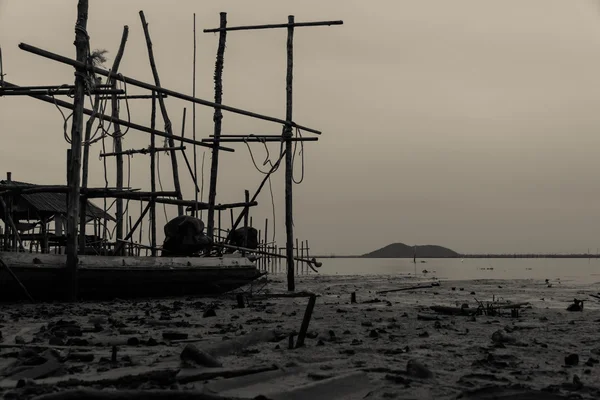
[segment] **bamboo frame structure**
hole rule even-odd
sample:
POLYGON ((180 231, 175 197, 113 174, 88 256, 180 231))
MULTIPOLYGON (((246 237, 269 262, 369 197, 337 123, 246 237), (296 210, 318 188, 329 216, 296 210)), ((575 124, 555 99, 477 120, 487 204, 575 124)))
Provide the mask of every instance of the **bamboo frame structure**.
MULTIPOLYGON (((150 248, 154 257, 158 248, 156 241, 156 204, 169 204, 177 206, 179 215, 183 215, 185 206, 208 211, 208 236, 213 239, 215 228, 215 210, 219 212, 219 238, 221 234, 221 210, 231 209, 232 225, 224 243, 214 244, 225 247, 233 232, 243 219, 245 228, 253 226, 248 208, 257 205, 256 199, 266 182, 285 158, 286 236, 285 255, 279 256, 286 258, 288 291, 294 291, 294 261, 305 262, 312 268, 312 263, 318 266, 315 260, 304 259, 304 241, 301 255, 297 238, 295 248, 293 242, 292 192, 293 142, 318 141, 317 137, 293 137, 293 128, 317 134, 322 132, 294 123, 293 118, 293 50, 294 28, 308 26, 341 25, 343 21, 295 22, 294 16, 288 16, 288 24, 227 27, 227 13, 220 13, 220 27, 216 30, 204 30, 204 32, 220 32, 215 67, 215 87, 214 102, 200 99, 192 96, 161 87, 147 23, 143 11, 139 12, 148 52, 148 57, 155 84, 146 83, 117 73, 129 30, 125 25, 119 52, 110 71, 91 65, 89 54, 89 37, 86 32, 89 0, 79 0, 75 36, 76 59, 72 59, 23 43, 18 44, 20 49, 76 68, 74 86, 22 87, 5 82, 0 60, 0 94, 25 95, 74 111, 71 132, 71 148, 68 152, 68 169, 67 186, 12 187, 8 185, 0 185, 0 195, 52 192, 68 194, 67 243, 67 268, 70 279, 69 295, 74 300, 77 296, 78 238, 81 239, 80 248, 85 251, 85 207, 89 198, 115 198, 117 206, 117 237, 114 252, 121 253, 138 228, 141 245, 143 219, 150 213, 150 248), (287 28, 286 109, 285 119, 276 118, 222 104, 223 69, 227 31, 266 29, 287 28), (253 197, 245 190, 245 200, 239 203, 216 204, 219 160, 219 151, 235 151, 220 143, 285 142, 285 147, 278 159, 261 183, 253 197), (101 153, 100 158, 115 157, 117 167, 116 188, 87 188, 88 162, 90 142, 90 130, 95 119, 112 122, 114 126, 114 151, 101 153), (199 141, 185 138, 185 108, 180 138, 174 134, 164 100, 167 96, 214 108, 214 131, 210 138, 199 141), (223 110, 283 125, 282 135, 221 135, 223 110), (174 140, 195 145, 213 149, 208 203, 198 201, 198 181, 195 156, 193 172, 185 153, 186 146, 175 146, 174 140), (146 154, 150 154, 151 188, 149 192, 123 189, 123 155, 146 154), (151 128, 122 120, 119 116, 118 99, 152 99, 151 128), (160 151, 170 151, 174 191, 156 191, 156 154, 160 151), (181 150, 195 185, 195 200, 183 200, 176 156, 177 150, 181 150), (151 134, 149 148, 123 150, 120 127, 126 127, 151 134), (123 239, 123 199, 148 202, 133 225, 129 215, 129 231, 123 239), (84 95, 95 94, 97 105, 100 99, 111 99, 111 116, 106 115, 97 107, 93 110, 84 108, 84 95), (117 89, 117 81, 151 91, 151 95, 128 95, 126 91, 117 89), (94 74, 108 77, 107 85, 100 85, 94 90, 87 90, 85 80, 94 74), (156 130, 156 105, 158 101, 165 126, 163 131, 156 130), (156 148, 156 136, 167 137, 170 147, 156 148), (73 104, 54 98, 61 94, 74 94, 73 104), (84 114, 91 115, 85 137, 82 131, 84 114), (233 210, 236 206, 244 209, 233 222, 233 210), (83 150, 83 171, 81 171, 82 143, 86 145, 83 150)), ((237 248, 244 252, 273 256, 268 237, 268 220, 266 218, 264 232, 258 233, 265 241, 259 241, 259 249, 237 248)), ((260 264, 265 270, 270 267, 268 259, 261 259, 260 264)), ((248 236, 244 237, 244 245, 248 244, 248 236)), ((194 40, 194 66, 196 53, 194 40)), ((14 234, 18 236, 18 231, 13 227, 14 234)), ((305 248, 308 254, 308 240, 305 248)))

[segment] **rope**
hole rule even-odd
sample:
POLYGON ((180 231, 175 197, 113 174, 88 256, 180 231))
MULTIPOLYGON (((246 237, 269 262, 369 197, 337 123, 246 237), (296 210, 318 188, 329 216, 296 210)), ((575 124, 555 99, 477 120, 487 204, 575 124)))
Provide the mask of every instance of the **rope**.
MULTIPOLYGON (((271 166, 271 170, 266 172, 260 169, 256 163, 252 150, 245 136, 244 142, 248 148, 251 159, 257 171, 264 175, 268 176, 269 189, 272 205, 273 229, 273 237, 272 241, 274 242, 276 237, 276 209, 273 191, 271 176, 272 173, 276 172, 281 164, 281 156, 283 153, 283 139, 280 144, 280 149, 278 161, 276 167, 273 163, 270 158, 270 152, 264 138, 259 138, 259 140, 264 146, 266 153, 266 157, 263 166, 268 164, 271 166)), ((250 135, 246 137, 257 137, 254 135, 250 135)))
MULTIPOLYGON (((296 184, 299 184, 303 182, 305 174, 304 152, 303 141, 300 141, 300 143, 301 149, 299 154, 301 154, 301 177, 299 181, 295 181, 294 177, 292 172, 292 181, 296 184)), ((294 170, 296 152, 297 144, 297 140, 294 145, 294 150, 292 156, 292 171, 294 170)), ((296 137, 302 138, 302 133, 301 135, 300 129, 296 128, 296 137)))

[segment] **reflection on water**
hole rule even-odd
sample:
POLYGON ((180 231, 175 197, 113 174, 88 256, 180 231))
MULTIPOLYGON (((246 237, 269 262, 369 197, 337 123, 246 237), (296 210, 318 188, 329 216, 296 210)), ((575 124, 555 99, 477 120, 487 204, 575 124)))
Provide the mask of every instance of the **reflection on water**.
MULTIPOLYGON (((561 284, 558 282, 581 283, 589 283, 600 282, 600 259, 567 259, 553 258, 546 259, 538 258, 512 259, 425 259, 426 263, 422 263, 417 259, 416 268, 417 276, 442 279, 459 280, 482 279, 547 279, 553 284, 561 284)), ((392 274, 407 275, 415 275, 415 265, 412 259, 372 259, 350 258, 319 259, 324 263, 318 273, 326 275, 388 275, 392 274)))

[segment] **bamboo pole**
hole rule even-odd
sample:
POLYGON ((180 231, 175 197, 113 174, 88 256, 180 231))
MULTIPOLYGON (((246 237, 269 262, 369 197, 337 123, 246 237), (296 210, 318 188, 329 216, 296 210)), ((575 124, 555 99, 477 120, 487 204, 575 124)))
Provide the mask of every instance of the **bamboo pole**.
POLYGON ((87 198, 117 198, 135 200, 144 200, 150 198, 161 196, 166 197, 174 197, 176 194, 176 192, 170 191, 145 192, 137 191, 105 191, 99 190, 92 192, 88 192, 84 194, 87 198))
MULTIPOLYGON (((267 251, 268 251, 268 241, 269 243, 268 236, 268 218, 265 219, 264 238, 264 250, 267 251)), ((264 262, 264 268, 267 269, 270 263, 270 258, 266 258, 264 262)))
MULTIPOLYGON (((298 238, 295 238, 295 248, 296 258, 299 258, 299 245, 298 238)), ((302 268, 302 264, 296 264, 296 273, 299 274, 301 273, 302 268)))
MULTIPOLYGON (((150 146, 147 148, 139 149, 135 149, 125 150, 118 153, 116 152, 111 152, 101 153, 98 157, 106 157, 120 155, 148 154, 151 155, 158 152, 174 150, 184 150, 187 148, 184 146, 177 146, 172 148, 170 147, 158 147, 150 146)), ((151 135, 155 135, 152 132, 151 135)))
MULTIPOLYGON (((81 188, 86 189, 88 182, 88 171, 89 157, 91 130, 95 120, 95 116, 98 111, 99 101, 99 95, 95 95, 95 100, 93 106, 94 115, 93 113, 86 123, 85 136, 83 146, 82 177, 81 184, 81 188)), ((82 254, 85 250, 85 244, 86 236, 85 238, 87 214, 87 201, 83 198, 81 198, 80 207, 80 211, 79 230, 80 234, 79 239, 79 247, 82 254)))
POLYGON ((4 80, 3 64, 2 57, 2 50, 0 46, 0 84, 2 84, 3 86, 4 80))
MULTIPOLYGON (((57 90, 12 90, 0 89, 0 96, 19 96, 42 95, 50 95, 54 96, 63 95, 72 95, 72 90, 67 90, 63 89, 57 90)), ((87 94, 94 95, 109 95, 124 94, 124 90, 107 90, 103 89, 101 90, 90 90, 86 91, 87 94)))
MULTIPOLYGON (((208 208, 208 204, 204 202, 196 202, 193 200, 184 200, 172 199, 160 198, 155 200, 157 203, 166 204, 179 205, 191 207, 198 205, 198 209, 205 210, 208 208)), ((221 204, 214 206, 218 209, 223 209, 243 207, 250 207, 258 205, 258 202, 254 201, 249 202, 243 202, 235 203, 221 204)), ((136 198, 139 200, 147 201, 147 198, 136 198)))
MULTIPOLYGON (((100 95, 96 93, 93 108, 93 113, 88 120, 86 124, 85 141, 84 145, 82 181, 81 187, 86 189, 88 181, 89 153, 91 144, 89 142, 91 134, 91 130, 95 121, 98 111, 100 95)), ((120 44, 112 66, 111 71, 117 73, 122 59, 128 37, 129 28, 125 24, 123 31, 120 44)), ((81 251, 85 251, 85 233, 87 201, 81 201, 80 232, 82 232, 82 238, 80 244, 81 251)), ((117 158, 117 188, 123 188, 122 168, 123 164, 121 157, 120 161, 120 171, 121 177, 119 186, 119 158, 117 158)), ((116 93, 111 96, 112 108, 112 116, 118 119, 118 104, 116 100, 116 93)), ((119 237, 119 202, 122 213, 122 201, 117 199, 116 205, 117 209, 117 237, 119 237)), ((121 139, 115 134, 115 150, 119 151, 121 139), (117 139, 120 144, 117 146, 117 139)), ((119 125, 115 123, 115 132, 119 132, 119 125)), ((113 89, 116 89, 116 80, 111 85, 113 89)))
MULTIPOLYGON (((250 208, 246 207, 245 206, 244 213, 244 239, 243 244, 244 242, 244 247, 247 247, 248 226, 249 209, 250 208)), ((245 189, 245 202, 249 204, 249 191, 245 189)))
POLYGON ((222 210, 218 210, 218 236, 220 240, 222 237, 222 223, 221 225, 222 210))
POLYGON ((56 61, 76 67, 84 68, 93 71, 99 75, 110 76, 131 85, 155 91, 162 94, 210 107, 217 108, 234 113, 280 124, 287 124, 307 132, 311 132, 317 134, 322 134, 317 130, 297 124, 292 121, 288 121, 244 110, 221 104, 221 105, 212 102, 197 98, 154 85, 149 84, 129 77, 113 74, 104 69, 92 66, 87 66, 83 63, 24 43, 19 43, 19 49, 56 61))
POLYGON ((322 26, 341 25, 344 23, 340 20, 335 21, 326 21, 304 22, 299 22, 291 24, 269 24, 249 26, 240 26, 224 28, 222 27, 218 28, 206 29, 203 30, 204 33, 214 33, 224 31, 254 30, 266 29, 281 28, 286 28, 322 26))
MULTIPOLYGON (((287 281, 288 291, 295 291, 294 269, 293 248, 293 192, 292 187, 293 183, 292 178, 293 171, 292 144, 292 126, 286 124, 283 137, 286 139, 285 188, 285 214, 286 236, 287 274, 287 281)), ((286 120, 292 121, 293 116, 293 55, 293 43, 294 27, 288 25, 287 50, 286 98, 286 120)), ((294 16, 290 15, 288 18, 288 24, 294 24, 294 16)))
MULTIPOLYGON (((138 240, 138 244, 141 244, 142 242, 143 236, 143 218, 140 223, 139 230, 138 240)), ((139 258, 140 254, 140 249, 138 246, 137 251, 137 255, 139 258)), ((140 212, 143 213, 142 204, 142 202, 140 202, 140 212)), ((150 202, 150 207, 152 206, 153 202, 150 202)))
MULTIPOLYGON (((197 184, 196 173, 193 171, 189 161, 185 152, 186 151, 182 151, 182 154, 187 167, 193 182, 195 186, 195 199, 197 199, 197 194, 200 190, 197 184)), ((184 137, 185 133, 186 110, 186 108, 185 107, 183 110, 182 124, 181 137, 184 137)))
MULTIPOLYGON (((219 151, 213 148, 212 155, 210 180, 209 189, 209 205, 207 219, 207 233, 209 238, 213 239, 214 221, 214 208, 216 197, 217 180, 218 174, 219 151)), ((226 40, 226 31, 221 31, 219 35, 218 47, 215 65, 214 84, 214 100, 216 104, 222 104, 222 90, 223 92, 222 78, 224 63, 224 56, 226 40)), ((214 144, 219 145, 223 115, 220 109, 215 108, 213 117, 214 125, 214 144)), ((225 28, 227 24, 226 12, 220 12, 220 27, 225 28)))
MULTIPOLYGON (((134 254, 134 246, 133 233, 133 229, 131 230, 132 234, 131 236, 130 234, 130 242, 129 253, 128 251, 129 256, 133 256, 134 254)), ((131 228, 132 226, 132 218, 130 214, 128 217, 129 223, 128 227, 131 228)))
MULTIPOLYGON (((136 220, 135 224, 132 225, 129 233, 121 240, 119 238, 119 241, 115 248, 115 254, 117 254, 128 240, 132 238, 137 228, 141 223, 143 219, 146 215, 150 209, 151 206, 153 202, 149 202, 147 206, 145 207, 141 213, 139 218, 136 220)), ((130 223, 131 226, 131 221, 130 223)), ((130 219, 131 220, 131 216, 130 219)))
MULTIPOLYGON (((116 236, 117 240, 123 238, 123 224, 122 217, 124 212, 123 205, 123 201, 120 199, 116 199, 116 236)), ((123 54, 129 31, 128 26, 124 26, 122 38, 118 52, 113 63, 113 66, 111 70, 117 74, 123 54)), ((116 186, 118 190, 123 187, 123 158, 122 154, 116 154, 116 186)), ((114 149, 116 153, 122 152, 122 135, 119 124, 115 122, 113 125, 114 136, 113 137, 114 149)), ((116 93, 111 96, 111 114, 114 119, 119 119, 119 107, 116 93)), ((112 79, 111 82, 111 87, 116 88, 116 80, 112 79)))
POLYGON ((306 240, 306 244, 305 248, 306 252, 305 258, 310 259, 309 248, 309 242, 307 238, 306 240))
MULTIPOLYGON (((157 254, 156 250, 157 240, 156 213, 156 203, 153 198, 150 209, 151 233, 151 241, 150 245, 151 249, 151 254, 154 258, 157 254)), ((152 151, 150 160, 151 180, 151 191, 156 192, 156 153, 152 151)), ((151 129, 155 129, 156 115, 156 92, 152 91, 151 114, 151 129)), ((156 145, 156 139, 155 134, 151 134, 151 142, 150 147, 154 149, 156 145)))
MULTIPOLYGON (((147 99, 152 99, 152 95, 121 95, 117 96, 118 101, 119 100, 128 100, 147 99)), ((167 98, 168 96, 163 94, 159 95, 163 97, 163 98, 167 98)))
MULTIPOLYGON (((77 225, 79 213, 81 161, 81 150, 82 138, 85 79, 87 73, 86 68, 76 68, 75 76, 74 107, 72 119, 71 142, 71 162, 69 166, 69 182, 71 189, 69 196, 69 206, 67 214, 67 265, 69 280, 69 296, 71 301, 75 301, 78 294, 78 286, 77 225)), ((77 21, 75 27, 75 42, 77 61, 84 65, 87 61, 89 44, 87 32, 88 0, 78 0, 77 13, 77 21)))
MULTIPOLYGON (((258 244, 257 249, 260 250, 261 250, 262 242, 262 231, 260 230, 258 230, 258 244)), ((257 261, 257 266, 259 270, 261 270, 263 265, 263 257, 259 257, 257 261)), ((246 245, 245 245, 246 247, 248 246, 246 245)))
MULTIPOLYGON (((147 46, 149 59, 156 87, 161 88, 160 80, 154 58, 152 43, 149 32, 148 27, 143 11, 140 10, 139 14, 141 19, 147 46)), ((174 147, 174 143, 171 122, 168 115, 164 100, 161 96, 158 100, 165 126, 165 130, 169 134, 168 143, 170 147, 174 147)), ((174 186, 177 193, 178 193, 177 197, 179 200, 183 199, 179 179, 177 156, 175 151, 171 151, 171 160, 174 186)), ((184 215, 184 211, 183 206, 178 205, 178 215, 180 216, 184 215)))
MULTIPOLYGON (((149 133, 153 133, 157 136, 168 138, 170 137, 168 133, 156 130, 153 130, 147 127, 124 120, 114 118, 104 114, 97 114, 97 118, 110 122, 117 123, 121 126, 125 126, 138 131, 149 133)), ((49 96, 35 95, 28 95, 31 97, 55 105, 68 109, 73 110, 74 106, 66 101, 55 99, 49 96)), ((212 145, 191 139, 175 136, 174 140, 207 148, 212 148, 212 145)), ((220 150, 230 152, 234 152, 234 149, 226 147, 219 147, 220 150)), ((94 111, 84 108, 83 110, 84 114, 92 115, 94 111)), ((13 87, 18 86, 4 80, 4 86, 9 86, 13 87)))
MULTIPOLYGON (((196 31, 196 15, 194 12, 193 17, 193 61, 192 92, 192 96, 196 98, 196 55, 197 57, 196 42, 197 38, 196 31)), ((193 170, 194 182, 197 189, 198 185, 197 180, 198 175, 197 162, 197 150, 195 146, 193 149, 193 170)), ((193 113, 192 122, 192 138, 196 141, 196 103, 192 103, 192 115, 193 113)), ((196 206, 194 209, 193 216, 198 219, 198 209, 196 206)), ((194 194, 194 200, 198 203, 198 190, 196 190, 194 194)), ((210 253, 210 248, 208 250, 210 253)))
MULTIPOLYGON (((305 258, 304 251, 304 241, 301 241, 300 244, 300 258, 305 258)), ((305 265, 301 264, 301 273, 304 273, 304 266, 305 265)), ((308 272, 307 270, 306 272, 308 272)))
MULTIPOLYGON (((277 137, 257 137, 239 138, 231 137, 221 138, 218 142, 212 138, 208 138, 202 139, 202 143, 238 143, 273 142, 281 142, 285 140, 281 136, 277 137)), ((320 139, 317 137, 303 137, 301 138, 290 138, 290 142, 298 142, 317 141, 320 139)))

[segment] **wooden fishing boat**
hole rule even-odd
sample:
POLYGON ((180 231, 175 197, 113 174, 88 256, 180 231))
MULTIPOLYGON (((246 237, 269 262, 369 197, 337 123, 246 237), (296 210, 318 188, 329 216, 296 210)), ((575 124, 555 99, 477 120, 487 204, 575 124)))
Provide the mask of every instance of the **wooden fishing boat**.
MULTIPOLYGON (((228 292, 250 283, 263 275, 249 258, 238 254, 227 254, 220 257, 185 257, 79 256, 78 275, 79 297, 83 300, 99 300, 153 297, 212 295, 228 292)), ((13 273, 36 301, 47 301, 64 299, 68 289, 65 284, 68 280, 65 255, 33 253, 0 252, 0 259, 11 269, 0 267, 0 301, 18 301, 27 299, 23 290, 12 275, 13 273)))

